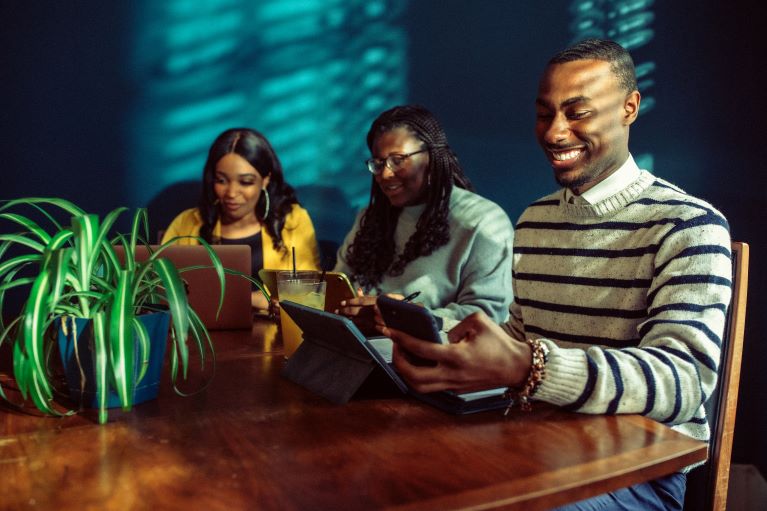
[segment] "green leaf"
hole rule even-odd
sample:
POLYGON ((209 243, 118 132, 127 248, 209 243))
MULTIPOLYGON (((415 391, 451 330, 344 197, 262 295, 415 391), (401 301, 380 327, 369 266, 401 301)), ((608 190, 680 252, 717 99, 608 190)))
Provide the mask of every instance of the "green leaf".
POLYGON ((208 346, 212 347, 212 343, 207 329, 197 313, 191 307, 189 311, 190 315, 190 319, 191 331, 199 352, 200 354, 200 366, 204 371, 205 363, 205 344, 203 344, 203 338, 205 339, 208 346))
POLYGON ((25 228, 28 231, 33 234, 44 244, 48 244, 50 240, 50 235, 36 223, 30 219, 21 215, 10 213, 0 213, 0 219, 5 219, 18 224, 25 228))
POLYGON ((181 362, 183 373, 185 379, 188 363, 188 349, 186 345, 189 326, 189 305, 183 284, 176 268, 170 260, 163 258, 152 260, 153 267, 163 283, 165 290, 165 297, 167 300, 172 317, 174 331, 178 337, 177 341, 178 351, 181 358, 181 362))
POLYGON ((139 343, 140 358, 137 362, 139 365, 139 373, 136 382, 137 386, 143 379, 149 366, 150 352, 150 338, 146 328, 142 322, 140 321, 138 317, 134 317, 133 323, 135 332, 139 343))
POLYGON ((171 380, 175 391, 178 395, 187 396, 203 391, 210 383, 215 375, 216 361, 212 341, 208 332, 202 321, 193 309, 190 309, 190 314, 191 330, 201 357, 200 360, 200 368, 203 372, 205 368, 205 358, 206 344, 211 353, 211 358, 212 372, 211 376, 202 387, 192 392, 184 392, 180 390, 177 384, 177 368, 174 368, 172 358, 172 363, 171 380), (207 343, 203 344, 203 337, 207 343))
POLYGON ((5 316, 4 311, 5 294, 6 290, 16 287, 25 286, 33 283, 35 279, 34 277, 20 278, 16 278, 16 274, 28 265, 20 265, 6 273, 0 284, 0 330, 5 329, 3 318, 5 316))
MULTIPOLYGON (((0 221, 20 226, 23 233, 0 233, 0 319, 5 313, 3 305, 9 290, 29 289, 22 313, 15 317, 7 328, 0 321, 0 344, 11 342, 14 375, 24 400, 30 400, 44 413, 63 415, 53 407, 51 361, 56 348, 44 335, 53 320, 64 316, 92 319, 94 358, 100 397, 99 423, 107 421, 106 401, 110 385, 116 388, 123 409, 131 409, 136 375, 140 379, 145 376, 151 344, 146 329, 136 318, 137 307, 151 303, 167 302, 172 316, 174 349, 169 351, 174 383, 180 366, 186 379, 189 360, 190 332, 201 355, 201 368, 205 371, 208 348, 213 353, 210 337, 205 327, 190 307, 177 268, 157 254, 150 254, 150 262, 136 262, 133 255, 138 244, 148 245, 150 236, 147 209, 139 209, 133 214, 130 235, 110 233, 126 208, 116 208, 102 220, 64 199, 34 197, 14 200, 0 200, 0 221), (120 242, 125 246, 128 263, 123 266, 112 245, 120 242), (61 225, 62 211, 69 214, 70 227, 61 225), (32 208, 35 217, 18 213, 21 208, 32 208), (41 217, 55 227, 39 222, 41 217)), ((222 306, 226 272, 212 248, 204 240, 194 237, 207 248, 221 287, 219 310, 222 306)), ((6 396, 0 386, 0 398, 6 396)))
MULTIPOLYGON (((98 217, 92 216, 95 220, 93 223, 96 229, 95 234, 91 248, 92 252, 89 259, 88 264, 91 269, 95 266, 97 257, 102 253, 106 242, 108 244, 107 236, 109 231, 120 215, 122 213, 128 209, 124 207, 119 207, 107 214, 103 221, 99 227, 98 217), (101 247, 101 251, 97 249, 101 247)), ((87 215, 90 217, 93 215, 87 215)))
POLYGON ((94 358, 95 364, 95 381, 96 391, 99 397, 99 423, 104 424, 107 420, 108 414, 106 405, 109 391, 109 386, 107 381, 108 361, 106 339, 106 323, 104 311, 100 311, 94 315, 92 321, 94 346, 95 348, 94 358))
MULTIPOLYGON (((72 218, 72 228, 75 238, 76 251, 73 260, 75 263, 76 269, 75 273, 79 282, 81 291, 89 289, 91 284, 93 264, 96 258, 96 241, 99 230, 99 218, 95 215, 89 214, 85 214, 81 216, 72 218)), ((88 301, 83 299, 81 303, 84 315, 90 316, 90 305, 88 301)))
POLYGON ((49 299, 49 308, 53 310, 60 299, 69 269, 69 262, 72 255, 73 249, 69 248, 63 248, 55 251, 52 255, 52 260, 48 268, 51 273, 51 293, 49 299))
POLYGON ((82 317, 82 311, 78 307, 62 303, 58 303, 53 313, 59 315, 66 315, 76 317, 82 317))
POLYGON ((69 229, 63 229, 56 233, 51 239, 47 246, 47 250, 53 251, 63 247, 65 243, 71 239, 75 234, 69 229))
POLYGON ((178 347, 177 349, 178 339, 175 333, 175 329, 171 329, 171 336, 172 348, 169 353, 170 357, 170 362, 171 380, 174 386, 177 378, 178 368, 178 347))
POLYGON ((5 201, 0 201, 0 211, 2 211, 18 205, 32 205, 44 212, 46 211, 37 205, 41 204, 46 205, 52 205, 60 208, 74 216, 82 215, 86 212, 71 202, 65 199, 57 198, 33 197, 28 198, 16 199, 5 201))
POLYGON ((0 241, 7 241, 12 242, 16 244, 26 246, 30 248, 39 253, 43 252, 46 246, 21 234, 4 234, 0 236, 0 241))
MULTIPOLYGON (((11 281, 6 283, 0 284, 0 293, 13 288, 19 287, 33 283, 35 279, 34 277, 28 277, 24 278, 11 279, 11 281)), ((9 276, 15 276, 15 271, 13 274, 9 274, 9 276)))
POLYGON ((131 300, 131 272, 123 270, 118 273, 118 280, 110 310, 109 327, 109 337, 111 361, 111 367, 115 380, 116 388, 123 410, 131 410, 134 386, 134 351, 133 322, 134 314, 131 300))
MULTIPOLYGON (((103 291, 109 290, 114 288, 113 282, 116 280, 116 275, 122 268, 120 261, 113 247, 108 241, 103 240, 98 248, 99 257, 95 264, 100 264, 98 272, 94 272, 92 276, 92 281, 103 291)), ((126 269, 132 269, 127 267, 126 269)))
POLYGON ((100 244, 106 239, 109 232, 113 226, 116 221, 122 213, 129 209, 125 207, 118 207, 107 214, 101 224, 101 230, 99 233, 99 238, 96 244, 100 244))
POLYGON ((142 227, 146 238, 149 236, 148 215, 146 208, 140 208, 134 213, 132 224, 130 238, 130 243, 131 249, 135 250, 135 248, 140 238, 140 231, 142 227))
MULTIPOLYGON (((6 338, 9 338, 14 328, 22 321, 22 316, 19 316, 12 320, 9 324, 7 328, 3 328, 0 332, 0 348, 2 348, 2 345, 6 338)), ((0 384, 0 397, 4 398, 7 402, 7 397, 3 394, 2 390, 2 386, 0 384)))
POLYGON ((252 277, 252 276, 239 271, 227 268, 224 268, 225 273, 243 278, 256 285, 259 290, 265 297, 269 301, 271 300, 270 296, 266 288, 261 280, 252 277))
POLYGON ((30 392, 42 392, 41 400, 47 401, 52 398, 52 391, 46 376, 44 364, 43 339, 50 295, 49 290, 50 274, 44 270, 35 280, 24 308, 24 318, 21 330, 23 337, 24 352, 29 358, 29 369, 31 376, 28 382, 33 382, 34 386, 29 388, 30 392))
POLYGON ((26 399, 28 395, 28 390, 31 377, 29 369, 29 359, 27 355, 23 350, 23 334, 21 330, 19 330, 19 336, 22 339, 17 339, 13 346, 13 369, 18 388, 24 399, 26 399))
POLYGON ((27 254, 19 256, 0 262, 0 278, 7 272, 12 270, 20 265, 25 265, 34 263, 38 263, 42 260, 42 256, 39 254, 27 254))

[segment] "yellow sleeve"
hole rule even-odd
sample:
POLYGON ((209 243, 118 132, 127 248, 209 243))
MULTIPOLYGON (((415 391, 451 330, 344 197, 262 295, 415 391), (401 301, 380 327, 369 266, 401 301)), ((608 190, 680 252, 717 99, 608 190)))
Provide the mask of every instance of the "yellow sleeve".
POLYGON ((293 238, 297 253, 297 267, 302 268, 320 270, 320 263, 319 250, 314 228, 310 217, 307 211, 303 208, 295 206, 292 212, 297 218, 297 226, 293 233, 293 238), (301 255, 299 255, 299 247, 301 247, 300 251, 301 255))
POLYGON ((302 270, 320 270, 319 250, 312 221, 307 211, 295 203, 293 208, 286 218, 285 225, 282 231, 283 242, 286 250, 278 254, 273 250, 271 238, 263 230, 264 254, 264 268, 290 269, 292 265, 292 248, 295 247, 296 257, 296 268, 302 270))
MULTIPOLYGON (((196 207, 182 212, 173 220, 164 233, 162 239, 162 244, 178 236, 198 236, 202 222, 196 207)), ((196 239, 184 238, 176 241, 177 244, 186 245, 194 245, 199 244, 196 239)))

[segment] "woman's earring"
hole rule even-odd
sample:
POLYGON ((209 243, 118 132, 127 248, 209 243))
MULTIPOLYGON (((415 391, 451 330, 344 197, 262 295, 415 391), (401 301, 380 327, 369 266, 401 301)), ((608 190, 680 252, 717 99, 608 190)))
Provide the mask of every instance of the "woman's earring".
POLYGON ((262 195, 263 193, 265 203, 264 212, 262 216, 262 219, 266 219, 269 213, 270 205, 270 199, 269 194, 267 188, 263 188, 262 191, 262 195))

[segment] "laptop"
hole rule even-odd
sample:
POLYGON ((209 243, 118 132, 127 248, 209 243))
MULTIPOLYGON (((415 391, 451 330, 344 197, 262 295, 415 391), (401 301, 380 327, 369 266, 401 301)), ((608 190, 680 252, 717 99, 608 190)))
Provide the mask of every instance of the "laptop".
POLYGON ((468 414, 508 407, 511 401, 505 394, 506 388, 496 388, 474 392, 460 393, 444 391, 425 394, 419 393, 410 388, 397 372, 392 362, 392 340, 381 336, 365 337, 355 325, 346 317, 318 310, 289 301, 280 301, 281 305, 290 315, 302 330, 304 338, 302 343, 285 364, 282 374, 289 379, 337 404, 345 404, 375 372, 382 372, 393 387, 439 409, 454 414, 468 414))
MULTIPOLYGON (((208 330, 248 329, 252 327, 251 282, 236 275, 225 275, 225 289, 223 305, 217 318, 216 315, 220 294, 220 286, 217 274, 213 268, 180 271, 181 278, 187 283, 188 301, 208 330)), ((172 245, 165 249, 161 256, 170 260, 180 270, 194 266, 212 266, 209 254, 203 245, 172 245)), ((224 267, 241 272, 247 275, 251 275, 251 248, 247 245, 211 245, 224 267)), ((137 246, 136 251, 136 260, 146 261, 149 253, 146 246, 137 246)), ((122 245, 115 245, 115 249, 119 258, 124 262, 124 250, 122 245)), ((158 249, 160 245, 150 245, 153 251, 158 249)))

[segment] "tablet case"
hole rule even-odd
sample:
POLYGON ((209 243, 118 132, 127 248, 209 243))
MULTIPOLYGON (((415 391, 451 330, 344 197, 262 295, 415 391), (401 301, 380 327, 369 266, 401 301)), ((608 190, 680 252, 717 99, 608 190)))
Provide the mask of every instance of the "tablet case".
POLYGON ((383 371, 391 383, 402 393, 406 393, 449 413, 464 414, 507 407, 509 403, 502 389, 460 394, 448 391, 425 394, 418 393, 410 389, 394 368, 374 345, 375 338, 366 338, 349 318, 308 307, 286 300, 279 303, 303 331, 304 340, 283 367, 283 376, 334 403, 345 404, 355 395, 366 382, 372 379, 376 371, 383 371))

